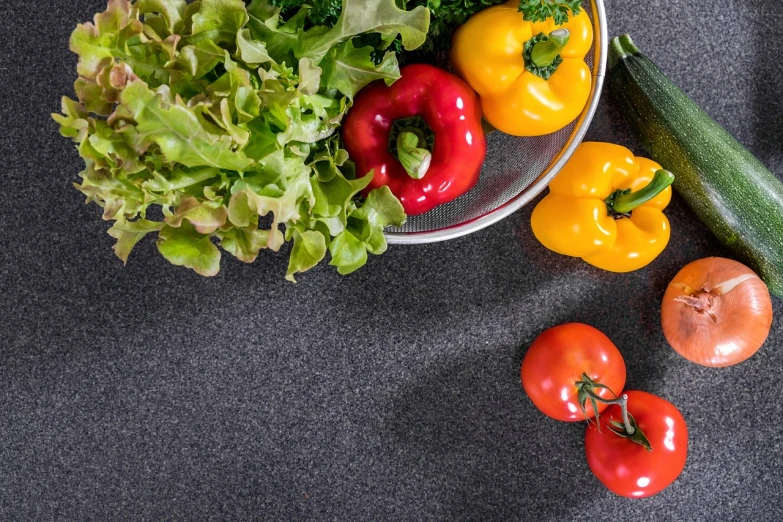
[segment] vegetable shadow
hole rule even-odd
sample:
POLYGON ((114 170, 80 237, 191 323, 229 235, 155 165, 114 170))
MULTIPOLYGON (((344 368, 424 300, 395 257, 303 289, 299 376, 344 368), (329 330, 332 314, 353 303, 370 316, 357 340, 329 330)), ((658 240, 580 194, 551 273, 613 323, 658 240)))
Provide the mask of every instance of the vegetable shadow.
POLYGON ((754 141, 756 145, 754 149, 760 160, 774 171, 776 170, 779 177, 783 174, 783 151, 780 146, 783 141, 783 99, 780 95, 780 85, 783 73, 779 58, 783 53, 783 28, 767 16, 772 3, 768 0, 753 0, 748 8, 754 23, 754 31, 752 44, 753 60, 751 80, 752 84, 753 122, 754 141))
MULTIPOLYGON (((505 247, 526 267, 517 274, 488 265, 485 276, 490 288, 504 296, 505 311, 511 310, 519 316, 505 320, 516 329, 508 342, 476 347, 476 351, 436 366, 415 384, 404 388, 392 401, 392 407, 384 422, 384 443, 410 475, 422 478, 435 513, 429 513, 439 519, 472 520, 533 520, 546 521, 580 519, 593 510, 594 500, 610 495, 592 475, 583 456, 584 424, 559 423, 541 414, 528 399, 520 384, 519 367, 531 341, 545 328, 566 322, 586 322, 606 333, 621 350, 628 370, 627 388, 662 393, 671 360, 678 357, 667 347, 660 328, 660 298, 673 274, 692 256, 691 248, 673 248, 672 255, 647 269, 630 274, 612 274, 590 268, 583 263, 541 249, 529 235, 529 209, 506 225, 505 237, 516 240, 516 245, 505 247), (514 290, 514 280, 529 282, 524 292, 514 290), (536 274, 529 281, 523 274, 536 274)), ((673 218, 679 223, 684 209, 678 204, 673 218)))
POLYGON ((527 520, 550 521, 570 519, 568 515, 588 508, 579 506, 591 501, 592 493, 601 494, 598 483, 577 487, 577 477, 591 478, 583 450, 584 425, 559 423, 542 415, 525 396, 519 381, 519 365, 524 349, 508 347, 501 354, 494 350, 486 350, 471 357, 440 367, 416 385, 404 388, 385 422, 385 437, 391 453, 404 460, 399 464, 421 480, 432 510, 425 518, 452 520, 527 520))

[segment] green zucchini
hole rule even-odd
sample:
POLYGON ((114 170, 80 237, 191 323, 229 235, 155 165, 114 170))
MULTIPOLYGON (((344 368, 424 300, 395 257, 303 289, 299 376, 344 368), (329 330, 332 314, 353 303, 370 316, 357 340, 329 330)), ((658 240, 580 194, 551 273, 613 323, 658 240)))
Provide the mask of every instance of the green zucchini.
POLYGON ((609 47, 609 84, 619 108, 637 132, 643 146, 654 160, 675 174, 674 188, 721 242, 763 279, 773 294, 783 298, 783 183, 758 160, 663 74, 654 63, 642 54, 627 34, 613 39, 609 47))

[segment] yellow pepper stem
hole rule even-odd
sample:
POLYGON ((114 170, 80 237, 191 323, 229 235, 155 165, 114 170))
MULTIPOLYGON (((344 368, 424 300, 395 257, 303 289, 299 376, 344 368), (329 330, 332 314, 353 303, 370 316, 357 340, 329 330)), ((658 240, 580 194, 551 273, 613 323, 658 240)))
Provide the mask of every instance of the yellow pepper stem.
POLYGON ((426 137, 419 129, 413 128, 409 128, 401 131, 397 138, 397 155, 399 160, 409 175, 414 179, 422 179, 428 170, 430 166, 432 158, 432 153, 428 150, 424 148, 427 143, 426 137))
POLYGON ((674 174, 667 170, 661 169, 656 172, 651 182, 643 188, 635 192, 633 192, 629 189, 615 191, 605 200, 609 214, 622 217, 628 215, 636 208, 651 200, 657 196, 674 182, 675 178, 674 174))
POLYGON ((538 67, 547 67, 552 66, 556 59, 565 47, 570 39, 570 33, 568 29, 558 29, 553 31, 549 34, 548 38, 537 43, 533 46, 530 54, 530 58, 533 64, 538 67))
POLYGON ((561 53, 568 43, 570 39, 570 32, 566 29, 558 29, 547 35, 542 32, 525 43, 523 52, 523 56, 526 70, 546 80, 548 80, 555 72, 563 61, 561 53))

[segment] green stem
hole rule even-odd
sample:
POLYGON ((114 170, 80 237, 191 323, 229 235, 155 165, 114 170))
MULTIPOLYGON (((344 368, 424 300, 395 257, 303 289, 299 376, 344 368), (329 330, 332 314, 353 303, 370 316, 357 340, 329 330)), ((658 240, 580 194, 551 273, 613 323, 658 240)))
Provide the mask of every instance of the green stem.
POLYGON ((598 411, 598 402, 609 405, 617 405, 621 408, 622 423, 611 420, 608 427, 616 435, 627 439, 642 446, 649 451, 653 451, 649 441, 628 410, 628 395, 624 394, 619 398, 606 386, 591 379, 587 374, 583 372, 581 380, 576 382, 580 407, 586 416, 586 405, 588 401, 592 402, 597 429, 600 433, 600 421, 598 411), (595 392, 597 388, 607 389, 614 398, 610 399, 602 397, 595 392))
POLYGON ((557 29, 549 34, 548 38, 537 43, 533 47, 530 54, 531 62, 537 67, 543 68, 552 66, 555 61, 567 44, 570 38, 570 33, 568 29, 557 29))
POLYGON ((609 68, 613 68, 619 61, 633 55, 639 54, 640 50, 636 47, 629 34, 624 34, 611 40, 609 47, 609 53, 608 58, 609 64, 609 68))
POLYGON ((427 143, 426 138, 421 130, 412 127, 404 129, 398 136, 397 141, 397 155, 399 160, 409 175, 414 179, 422 179, 428 170, 430 166, 432 158, 432 153, 425 148, 427 143))
POLYGON ((651 182, 643 188, 635 192, 628 190, 616 190, 605 200, 609 214, 620 215, 626 215, 638 207, 658 196, 662 191, 671 186, 675 179, 675 175, 670 172, 662 169, 656 172, 651 182))
POLYGON ((599 402, 609 405, 615 404, 620 406, 622 414, 622 419, 625 426, 626 433, 629 435, 633 435, 636 430, 631 423, 629 417, 627 404, 628 400, 628 396, 625 394, 618 398, 612 399, 605 399, 594 392, 591 387, 585 386, 583 389, 591 398, 599 402))

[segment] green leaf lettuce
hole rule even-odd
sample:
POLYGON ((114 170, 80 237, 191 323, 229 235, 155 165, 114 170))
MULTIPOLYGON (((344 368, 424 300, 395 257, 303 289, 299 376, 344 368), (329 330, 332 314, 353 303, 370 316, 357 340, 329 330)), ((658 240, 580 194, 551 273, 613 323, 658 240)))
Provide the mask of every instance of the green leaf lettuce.
POLYGON ((184 0, 109 0, 106 11, 95 16, 94 22, 79 25, 71 35, 70 48, 78 55, 76 99, 63 98, 62 114, 53 115, 63 136, 73 140, 86 164, 76 188, 103 209, 103 219, 114 222, 108 232, 116 241, 114 252, 125 262, 142 237, 156 233, 158 251, 170 262, 209 277, 219 272, 222 249, 243 262, 253 262, 264 249, 278 251, 287 240, 293 242, 286 277, 290 280, 321 262, 328 251, 339 273, 348 274, 364 265, 369 255, 385 252, 384 227, 402 225, 406 217, 398 200, 384 187, 362 196, 372 174, 356 172, 336 132, 357 91, 374 80, 392 82, 399 77, 399 65, 391 52, 374 62, 372 46, 356 45, 358 35, 379 34, 386 41, 399 36, 408 49, 423 43, 430 18, 427 9, 401 10, 393 0, 343 0, 342 13, 331 28, 306 24, 307 6, 282 23, 279 9, 262 0, 200 0, 189 4, 184 0))

